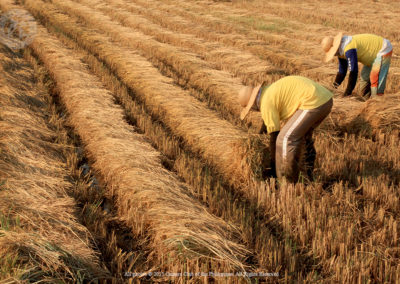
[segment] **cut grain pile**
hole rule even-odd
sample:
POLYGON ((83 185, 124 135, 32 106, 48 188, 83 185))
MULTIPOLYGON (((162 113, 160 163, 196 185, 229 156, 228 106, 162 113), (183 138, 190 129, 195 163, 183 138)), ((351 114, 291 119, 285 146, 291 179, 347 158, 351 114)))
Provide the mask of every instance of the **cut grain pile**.
POLYGON ((395 94, 385 95, 383 97, 367 101, 365 105, 362 109, 360 113, 361 118, 365 119, 365 123, 369 123, 373 131, 376 133, 380 132, 389 133, 393 130, 400 131, 400 93, 395 94))
POLYGON ((360 115, 360 111, 363 107, 364 103, 355 97, 345 97, 347 98, 339 97, 334 97, 333 102, 334 105, 331 112, 327 118, 322 122, 321 127, 322 129, 332 131, 341 131, 348 130, 349 125, 360 115))
POLYGON ((201 59, 205 61, 211 66, 216 67, 221 70, 228 71, 232 74, 241 79, 243 83, 254 83, 254 80, 265 80, 266 74, 283 73, 284 70, 276 68, 265 60, 262 60, 250 53, 243 50, 239 51, 228 47, 216 41, 209 42, 202 40, 200 35, 204 35, 204 28, 197 25, 181 17, 163 17, 159 10, 151 9, 146 9, 132 2, 128 3, 120 0, 107 0, 107 5, 102 5, 104 1, 90 0, 81 2, 86 3, 93 7, 104 12, 114 20, 121 22, 124 26, 139 30, 145 34, 153 36, 157 41, 170 44, 172 46, 179 47, 180 52, 185 51, 194 51, 198 54, 201 54, 201 59), (188 32, 184 32, 176 28, 176 24, 186 28, 188 32), (197 29, 197 35, 193 34, 197 29), (151 20, 145 17, 151 17, 151 20), (171 30, 167 28, 173 27, 171 30))
POLYGON ((90 168, 87 158, 84 154, 81 142, 78 136, 72 131, 71 126, 67 124, 68 120, 68 113, 65 109, 59 102, 59 97, 54 87, 55 83, 44 66, 32 54, 32 49, 24 49, 24 57, 33 68, 37 79, 37 83, 41 89, 45 90, 44 95, 49 108, 53 114, 51 121, 56 124, 57 134, 57 141, 65 147, 63 153, 66 158, 69 170, 73 179, 74 187, 70 194, 77 202, 80 209, 79 215, 79 219, 92 235, 97 249, 100 253, 100 262, 108 269, 110 276, 107 282, 121 282, 124 278, 124 273, 134 264, 138 271, 148 271, 148 266, 146 261, 149 250, 140 239, 134 237, 129 228, 122 221, 118 220, 113 204, 106 195, 106 191, 103 184, 99 184, 99 179, 90 168))
POLYGON ((0 278, 6 282, 35 281, 54 283, 60 281, 88 281, 107 277, 107 272, 100 267, 98 254, 92 247, 92 238, 86 228, 79 223, 76 217, 78 209, 74 200, 67 194, 74 186, 69 177, 63 152, 64 145, 57 144, 57 134, 54 126, 49 125, 47 118, 49 114, 41 90, 34 85, 35 80, 32 69, 25 61, 0 46, 0 103, 1 107, 0 134, 0 261, 1 270, 0 278))
POLYGON ((382 98, 370 99, 366 102, 363 102, 356 97, 343 98, 341 97, 334 98, 334 107, 331 113, 322 124, 321 128, 325 130, 342 133, 346 132, 356 134, 366 135, 369 137, 373 136, 375 137, 385 135, 395 135, 400 128, 400 118, 399 114, 400 110, 400 98, 399 94, 385 94, 382 98))
POLYGON ((122 109, 114 105, 112 95, 102 87, 97 78, 89 74, 84 66, 71 51, 62 46, 57 40, 40 27, 33 43, 32 48, 48 69, 57 84, 61 99, 70 113, 70 121, 81 138, 89 157, 93 162, 92 166, 103 178, 103 182, 107 184, 110 196, 114 196, 117 203, 120 218, 126 222, 137 236, 150 236, 150 246, 153 252, 149 260, 154 262, 155 267, 182 272, 181 269, 189 269, 194 272, 202 271, 202 267, 218 267, 228 269, 244 269, 240 259, 247 253, 243 246, 235 241, 241 239, 237 229, 212 215, 198 202, 193 198, 188 187, 179 182, 177 178, 162 167, 160 156, 146 141, 141 135, 134 133, 132 128, 124 121, 122 109), (171 257, 177 261, 172 262, 168 261, 171 257))

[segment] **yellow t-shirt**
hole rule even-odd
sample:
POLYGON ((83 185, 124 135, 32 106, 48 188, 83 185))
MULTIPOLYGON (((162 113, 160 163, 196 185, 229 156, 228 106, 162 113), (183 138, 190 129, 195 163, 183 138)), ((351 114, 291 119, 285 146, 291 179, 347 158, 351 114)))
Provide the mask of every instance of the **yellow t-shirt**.
POLYGON ((262 117, 269 133, 281 130, 280 129, 280 121, 285 120, 292 116, 298 109, 304 109, 304 110, 317 108, 331 99, 333 95, 330 91, 317 83, 307 78, 299 76, 289 76, 281 79, 272 84, 268 87, 263 89, 262 92, 260 102, 260 109, 262 117))
POLYGON ((357 55, 358 61, 367 66, 371 66, 377 55, 382 48, 384 39, 379 36, 371 34, 360 34, 358 35, 352 36, 352 39, 349 44, 346 45, 344 49, 344 54, 349 50, 353 49, 357 49, 357 55))

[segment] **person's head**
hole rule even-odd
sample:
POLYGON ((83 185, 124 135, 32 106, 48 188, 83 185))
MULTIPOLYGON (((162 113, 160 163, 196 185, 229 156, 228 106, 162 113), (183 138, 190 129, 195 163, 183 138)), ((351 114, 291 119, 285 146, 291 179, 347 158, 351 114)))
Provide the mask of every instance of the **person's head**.
POLYGON ((238 101, 242 107, 245 107, 242 111, 240 117, 242 121, 251 109, 254 110, 259 110, 258 107, 256 103, 256 99, 261 87, 265 84, 264 83, 258 85, 254 87, 250 87, 248 86, 244 87, 239 91, 238 96, 238 101))
POLYGON ((338 55, 339 48, 343 34, 343 33, 339 32, 335 37, 330 37, 328 36, 323 38, 321 42, 321 46, 325 54, 324 62, 328 62, 333 59, 333 57, 338 55))

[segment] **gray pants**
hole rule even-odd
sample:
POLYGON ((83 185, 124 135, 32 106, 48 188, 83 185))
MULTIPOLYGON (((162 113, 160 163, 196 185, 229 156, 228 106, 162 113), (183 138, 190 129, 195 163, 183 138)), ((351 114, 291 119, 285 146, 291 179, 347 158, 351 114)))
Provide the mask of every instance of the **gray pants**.
POLYGON ((298 181, 300 168, 300 164, 302 157, 302 150, 304 143, 306 152, 305 161, 307 169, 307 173, 311 175, 313 170, 316 153, 312 136, 314 130, 329 114, 332 108, 333 101, 331 98, 329 101, 317 108, 308 110, 297 110, 295 113, 283 127, 278 136, 276 146, 276 168, 277 176, 279 179, 285 176, 287 180, 294 183, 298 181))

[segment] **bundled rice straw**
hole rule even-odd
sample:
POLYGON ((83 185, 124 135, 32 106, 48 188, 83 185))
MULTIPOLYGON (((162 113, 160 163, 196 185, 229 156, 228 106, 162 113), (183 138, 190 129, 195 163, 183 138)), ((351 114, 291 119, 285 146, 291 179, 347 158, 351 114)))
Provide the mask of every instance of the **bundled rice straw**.
POLYGON ((370 99, 361 110, 360 115, 362 117, 370 124, 373 130, 384 130, 382 131, 399 130, 400 128, 400 93, 395 94, 385 95, 375 99, 370 99))

